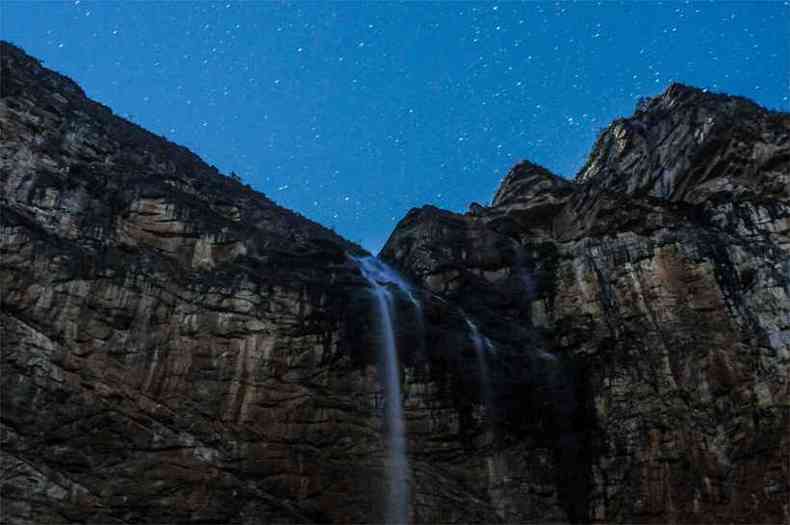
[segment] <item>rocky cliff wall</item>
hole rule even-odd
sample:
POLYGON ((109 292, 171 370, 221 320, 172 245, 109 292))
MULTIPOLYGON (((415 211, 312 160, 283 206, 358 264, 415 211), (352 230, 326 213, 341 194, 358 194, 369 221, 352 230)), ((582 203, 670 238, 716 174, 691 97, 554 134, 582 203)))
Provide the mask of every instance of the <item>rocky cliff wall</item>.
POLYGON ((662 95, 642 104, 633 117, 616 121, 603 134, 575 182, 566 181, 527 161, 518 165, 506 176, 490 207, 476 205, 464 215, 428 207, 414 210, 397 225, 381 256, 446 299, 464 305, 490 321, 482 327, 497 341, 519 329, 536 333, 545 351, 574 365, 583 418, 583 454, 589 473, 584 519, 601 522, 789 523, 790 484, 790 209, 790 115, 767 111, 744 99, 712 94, 675 84, 662 95))
MULTIPOLYGON (((2 101, 0 105, 0 182, 2 186, 0 245, 0 285, 2 289, 2 428, 0 445, 3 523, 126 522, 283 523, 381 521, 387 477, 381 390, 376 370, 377 325, 368 285, 348 255, 363 255, 363 250, 205 165, 192 153, 113 115, 109 109, 89 100, 74 82, 45 68, 18 48, 2 43, 2 101)), ((474 423, 475 399, 458 402, 449 357, 467 343, 463 322, 448 304, 426 302, 427 320, 418 319, 401 297, 398 337, 407 367, 404 376, 413 477, 412 513, 415 521, 490 521, 495 515, 485 490, 477 480, 485 461, 468 453, 481 425, 474 423), (437 341, 430 356, 415 354, 425 336, 437 341)))
MULTIPOLYGON (((206 165, 190 152, 113 115, 109 109, 87 99, 78 85, 3 42, 0 111, 0 278, 2 315, 0 355, 0 488, 2 520, 9 523, 235 523, 380 522, 387 492, 384 402, 376 364, 381 338, 369 286, 351 259, 363 250, 206 165)), ((490 206, 462 215, 427 207, 410 213, 399 225, 381 255, 412 278, 420 308, 393 290, 411 474, 410 519, 415 522, 459 522, 708 521, 788 521, 788 309, 787 118, 736 98, 736 111, 751 112, 746 131, 731 134, 747 147, 705 146, 717 133, 704 133, 692 169, 734 154, 750 172, 732 172, 726 184, 715 183, 722 169, 691 179, 672 195, 650 193, 663 171, 625 189, 615 182, 633 177, 635 166, 678 165, 673 181, 686 181, 684 162, 648 147, 635 163, 615 154, 619 122, 607 131, 575 184, 527 162, 513 169, 490 206), (467 319, 487 338, 484 373, 467 319)), ((675 85, 664 97, 633 118, 682 123, 696 103, 672 104, 679 91, 717 115, 730 99, 675 85)), ((695 120, 683 127, 661 123, 647 129, 681 144, 699 128, 695 120)))

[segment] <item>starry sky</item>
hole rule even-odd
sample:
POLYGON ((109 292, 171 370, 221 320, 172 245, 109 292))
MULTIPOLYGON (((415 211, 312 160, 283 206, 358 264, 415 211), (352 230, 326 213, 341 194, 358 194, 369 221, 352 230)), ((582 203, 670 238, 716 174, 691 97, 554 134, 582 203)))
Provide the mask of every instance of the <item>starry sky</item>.
POLYGON ((790 110, 790 2, 677 2, 475 3, 133 2, 5 2, 0 7, 0 30, 5 38, 81 84, 89 96, 111 107, 118 114, 191 149, 226 174, 232 171, 272 199, 330 227, 374 252, 385 242, 396 222, 412 207, 429 204, 464 212, 471 201, 488 203, 502 177, 515 162, 527 158, 572 179, 590 151, 597 133, 615 118, 631 114, 638 97, 657 95, 673 80, 748 97, 772 109, 790 110))

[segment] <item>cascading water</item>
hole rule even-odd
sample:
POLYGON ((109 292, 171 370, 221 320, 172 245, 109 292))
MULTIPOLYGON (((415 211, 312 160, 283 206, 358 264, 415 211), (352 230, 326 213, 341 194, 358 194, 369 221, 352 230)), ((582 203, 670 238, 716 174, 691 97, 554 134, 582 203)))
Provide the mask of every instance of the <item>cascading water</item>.
POLYGON ((394 328, 395 319, 392 294, 386 285, 393 284, 410 299, 421 314, 420 306, 407 283, 393 270, 373 256, 363 258, 354 258, 363 275, 370 284, 376 299, 382 342, 379 352, 380 373, 385 395, 385 415, 387 438, 389 449, 389 491, 385 515, 386 523, 408 523, 409 478, 410 472, 406 448, 406 434, 402 410, 401 391, 398 356, 394 328))
POLYGON ((364 277, 375 287, 380 284, 393 284, 407 297, 417 310, 419 312, 423 311, 421 305, 415 296, 411 286, 398 272, 377 258, 369 256, 367 257, 352 257, 362 272, 364 277))
MULTIPOLYGON (((495 438, 495 433, 493 420, 495 407, 487 358, 487 353, 493 353, 495 347, 486 337, 481 334, 476 324, 464 313, 464 318, 469 330, 470 337, 476 352, 481 388, 480 390, 481 402, 488 420, 484 439, 487 445, 493 445, 495 438)), ((505 514, 503 494, 500 481, 504 478, 507 469, 502 455, 493 447, 491 451, 485 458, 485 462, 488 474, 488 490, 492 501, 497 502, 496 511, 500 518, 504 518, 505 514)))
POLYGON ((475 349, 479 369, 481 385, 481 393, 483 404, 489 413, 491 412, 492 394, 486 354, 491 347, 490 343, 487 338, 481 335, 477 326, 472 320, 465 315, 465 320, 470 332, 470 337, 475 349))

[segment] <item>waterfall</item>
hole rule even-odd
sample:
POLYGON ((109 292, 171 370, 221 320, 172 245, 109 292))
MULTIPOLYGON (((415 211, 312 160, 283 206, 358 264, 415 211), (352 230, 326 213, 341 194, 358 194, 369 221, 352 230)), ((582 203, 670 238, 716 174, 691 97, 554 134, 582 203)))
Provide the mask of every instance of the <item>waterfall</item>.
POLYGON ((465 321, 470 331, 470 337, 475 349, 479 370, 481 385, 481 391, 482 403, 489 415, 492 408, 492 393, 488 368, 488 364, 486 358, 486 354, 491 345, 489 341, 486 337, 481 335, 477 326, 471 319, 464 314, 465 321))
MULTIPOLYGON (((462 311, 476 354, 480 380, 480 388, 481 404, 488 419, 484 437, 486 445, 493 445, 495 439, 494 420, 494 400, 487 358, 488 353, 494 353, 494 347, 490 340, 481 334, 476 324, 462 311)), ((495 505, 497 515, 503 520, 505 517, 505 500, 502 485, 503 480, 507 474, 507 466, 501 453, 494 447, 484 457, 488 480, 487 481, 489 496, 495 505)))
POLYGON ((418 312, 422 311, 421 305, 414 295, 411 285, 395 270, 375 257, 370 256, 366 257, 352 257, 360 269, 364 276, 371 284, 374 288, 383 284, 394 284, 410 301, 418 312))
POLYGON ((420 306, 407 283, 392 269, 374 257, 354 258, 363 275, 370 284, 376 300, 382 343, 379 349, 379 368, 385 396, 385 417, 387 438, 389 449, 389 463, 388 467, 389 489, 385 514, 386 523, 404 524, 408 522, 409 478, 410 474, 406 448, 407 447, 405 426, 403 416, 398 356, 394 328, 395 319, 392 294, 386 285, 393 284, 410 299, 421 314, 420 306))

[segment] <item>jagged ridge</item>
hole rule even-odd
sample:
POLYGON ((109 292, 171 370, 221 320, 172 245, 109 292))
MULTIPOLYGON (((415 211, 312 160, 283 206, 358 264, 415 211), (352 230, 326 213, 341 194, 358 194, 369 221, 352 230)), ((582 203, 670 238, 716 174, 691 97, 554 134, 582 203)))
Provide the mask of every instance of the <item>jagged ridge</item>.
POLYGON ((431 207, 412 210, 398 225, 380 255, 449 301, 475 311, 486 331, 499 341, 509 339, 516 326, 538 336, 521 344, 541 346, 576 370, 576 390, 574 479, 558 482, 575 503, 568 515, 581 521, 685 523, 776 522, 787 521, 790 471, 785 459, 790 451, 790 216, 789 115, 765 110, 750 101, 675 84, 660 96, 642 103, 634 116, 614 122, 599 138, 587 163, 573 183, 529 162, 518 164, 503 181, 489 209, 475 204, 465 216, 431 207))

